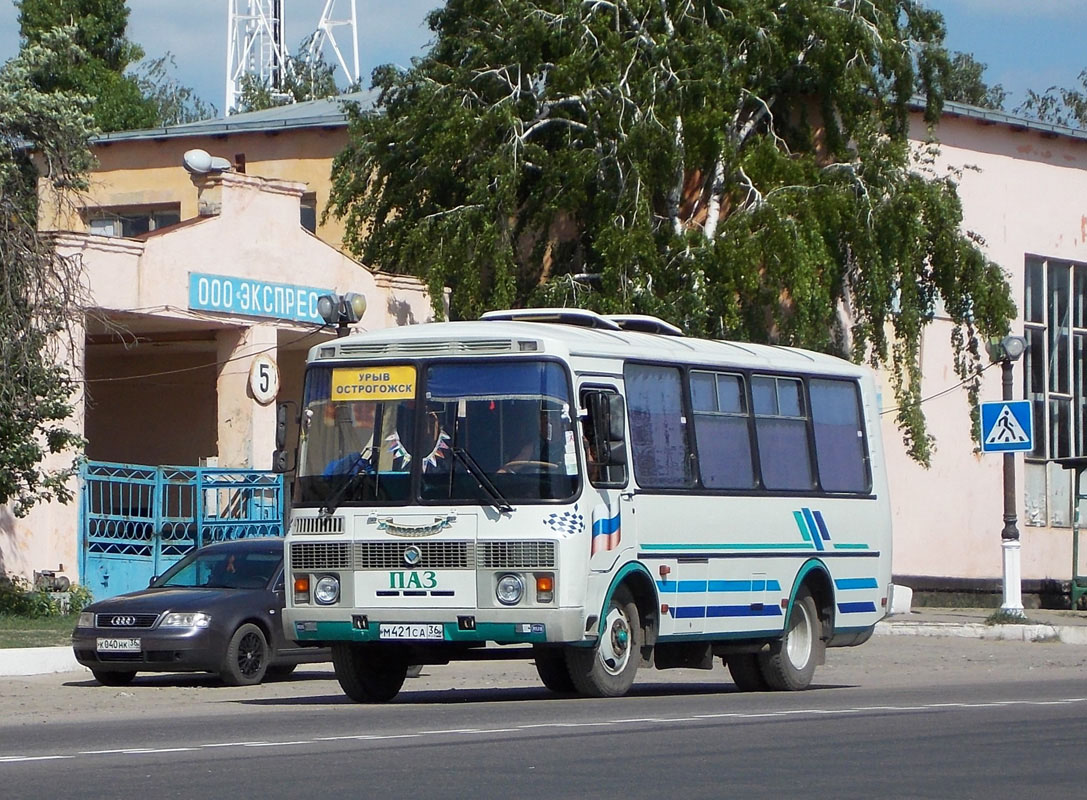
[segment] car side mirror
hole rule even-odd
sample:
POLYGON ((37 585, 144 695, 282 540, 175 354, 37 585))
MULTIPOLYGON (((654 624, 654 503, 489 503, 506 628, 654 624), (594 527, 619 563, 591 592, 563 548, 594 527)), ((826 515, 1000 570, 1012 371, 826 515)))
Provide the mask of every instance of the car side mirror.
POLYGON ((275 449, 272 455, 272 470, 278 473, 289 472, 293 468, 290 463, 289 454, 286 448, 288 427, 290 419, 290 406, 297 405, 292 401, 285 401, 278 404, 276 412, 275 449))

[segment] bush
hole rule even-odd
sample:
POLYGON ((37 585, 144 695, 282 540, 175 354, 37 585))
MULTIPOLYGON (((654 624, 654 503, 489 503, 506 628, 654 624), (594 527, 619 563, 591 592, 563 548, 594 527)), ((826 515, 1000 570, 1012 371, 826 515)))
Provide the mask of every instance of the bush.
POLYGON ((0 614, 33 618, 60 616, 66 612, 73 613, 80 611, 92 601, 91 591, 83 586, 72 586, 68 594, 67 610, 55 595, 47 591, 34 589, 26 578, 19 576, 0 576, 0 614))

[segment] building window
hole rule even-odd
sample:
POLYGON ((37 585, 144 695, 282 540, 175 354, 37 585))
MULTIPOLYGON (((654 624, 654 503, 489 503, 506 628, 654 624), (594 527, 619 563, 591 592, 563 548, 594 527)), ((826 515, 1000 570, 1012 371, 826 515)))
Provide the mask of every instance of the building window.
POLYGON ((316 234, 317 218, 317 202, 315 193, 304 193, 301 199, 300 210, 300 222, 302 227, 311 233, 316 234))
POLYGON ((180 222, 180 204, 167 205, 88 209, 85 213, 89 232, 98 235, 131 238, 180 222))
POLYGON ((1027 496, 1027 524, 1070 526, 1070 477, 1060 466, 1046 463, 1052 459, 1087 455, 1087 264, 1027 255, 1025 262, 1024 316, 1027 345, 1023 365, 1026 396, 1031 402, 1034 431, 1034 448, 1028 455, 1027 496))

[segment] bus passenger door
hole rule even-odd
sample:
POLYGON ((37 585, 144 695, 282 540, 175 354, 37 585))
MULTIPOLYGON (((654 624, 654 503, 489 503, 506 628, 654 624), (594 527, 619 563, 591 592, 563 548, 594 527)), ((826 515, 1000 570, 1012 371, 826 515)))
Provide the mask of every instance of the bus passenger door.
POLYGON ((624 410, 621 389, 616 383, 583 383, 579 388, 579 400, 581 407, 581 444, 586 472, 586 478, 583 496, 591 531, 589 567, 594 572, 608 572, 635 546, 636 540, 630 494, 624 410))

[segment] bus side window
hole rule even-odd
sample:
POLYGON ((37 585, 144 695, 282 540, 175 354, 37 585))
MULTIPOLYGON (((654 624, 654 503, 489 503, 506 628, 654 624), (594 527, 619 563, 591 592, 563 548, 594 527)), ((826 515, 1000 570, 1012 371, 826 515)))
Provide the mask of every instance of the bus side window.
POLYGON ((624 404, 621 396, 612 391, 590 390, 582 393, 582 403, 586 410, 582 423, 582 432, 585 448, 588 478, 593 485, 624 487, 627 481, 624 404))

